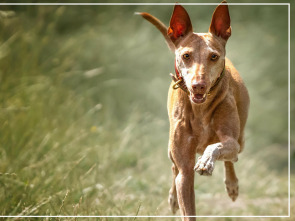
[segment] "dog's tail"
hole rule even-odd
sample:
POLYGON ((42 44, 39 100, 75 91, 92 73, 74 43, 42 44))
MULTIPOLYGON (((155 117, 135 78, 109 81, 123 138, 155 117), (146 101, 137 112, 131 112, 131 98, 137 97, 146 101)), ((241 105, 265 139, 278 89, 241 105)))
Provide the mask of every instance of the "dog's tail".
POLYGON ((161 32, 165 39, 167 44, 171 51, 175 52, 175 46, 167 34, 167 31, 168 29, 160 20, 148 13, 142 12, 137 12, 134 14, 140 15, 145 19, 150 22, 161 32))

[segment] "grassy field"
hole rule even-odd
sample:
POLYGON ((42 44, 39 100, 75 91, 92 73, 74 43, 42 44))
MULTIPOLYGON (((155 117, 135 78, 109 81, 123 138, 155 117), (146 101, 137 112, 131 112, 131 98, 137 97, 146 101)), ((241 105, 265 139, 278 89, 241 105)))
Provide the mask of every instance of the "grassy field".
MULTIPOLYGON (((173 6, 0 6, 0 215, 172 215, 167 200, 172 176, 167 151, 169 125, 166 110, 167 93, 170 82, 169 72, 174 72, 174 60, 161 35, 153 26, 134 14, 137 10, 149 12, 168 24, 173 6)), ((212 178, 196 176, 195 185, 197 215, 257 215, 288 215, 288 41, 287 6, 230 6, 233 32, 227 46, 227 55, 233 62, 245 81, 251 97, 250 113, 246 133, 246 148, 236 165, 240 186, 239 199, 234 204, 227 196, 223 182, 223 164, 218 161, 212 178)), ((185 6, 190 15, 196 32, 207 32, 215 6, 185 6)), ((135 220, 131 218, 97 218, 97 220, 135 220)), ((294 172, 295 151, 291 148, 292 171, 294 172)), ((295 196, 292 185, 291 194, 293 217, 295 196)), ((291 173, 291 182, 295 182, 295 175, 291 173)), ((266 218, 265 220, 284 220, 279 218, 266 218)), ((291 133, 291 143, 294 144, 294 133, 291 133)), ((237 220, 237 218, 224 218, 224 220, 237 220)), ((294 96, 294 86, 290 92, 294 96)), ((293 105, 290 114, 294 115, 293 105)), ((16 218, 1 218, 11 220, 16 218)))

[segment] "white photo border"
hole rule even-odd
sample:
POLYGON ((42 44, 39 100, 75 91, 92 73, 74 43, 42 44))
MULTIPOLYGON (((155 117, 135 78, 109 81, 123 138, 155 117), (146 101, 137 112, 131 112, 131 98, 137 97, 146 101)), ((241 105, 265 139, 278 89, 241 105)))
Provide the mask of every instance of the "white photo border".
MULTIPOLYGON (((12 215, 10 216, 0 215, 0 217, 11 218, 21 217, 28 218, 32 217, 37 218, 51 218, 49 217, 56 218, 92 218, 90 217, 97 218, 123 218, 127 217, 134 218, 178 218, 185 217, 208 218, 237 218, 241 217, 258 218, 286 218, 290 217, 291 213, 290 182, 290 155, 291 157, 290 150, 290 111, 290 3, 225 3, 228 5, 252 5, 256 6, 267 5, 284 6, 288 6, 288 215, 278 216, 217 216, 146 216, 142 215, 134 216, 86 216, 82 215, 72 216, 64 216, 60 215, 54 216, 44 216, 40 215, 36 216, 16 216, 12 215)), ((85 6, 90 5, 97 6, 102 5, 113 6, 117 5, 126 6, 131 6, 136 5, 140 6, 149 5, 161 5, 161 6, 165 5, 169 6, 170 5, 175 5, 175 3, 0 3, 0 5, 12 5, 35 6, 69 6, 76 5, 85 6)), ((220 3, 181 3, 181 5, 220 5, 220 3)))

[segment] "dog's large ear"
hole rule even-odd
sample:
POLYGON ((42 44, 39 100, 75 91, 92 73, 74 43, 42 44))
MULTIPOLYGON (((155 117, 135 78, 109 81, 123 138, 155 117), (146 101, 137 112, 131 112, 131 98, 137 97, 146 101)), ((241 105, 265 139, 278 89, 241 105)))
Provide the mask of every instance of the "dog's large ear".
POLYGON ((229 13, 228 6, 226 1, 222 1, 220 5, 218 5, 213 14, 211 24, 209 30, 209 32, 216 35, 217 36, 219 36, 226 40, 231 36, 230 16, 229 13))
POLYGON ((189 33, 193 31, 192 26, 189 15, 183 7, 177 3, 174 8, 174 10, 172 16, 170 20, 170 26, 168 29, 168 35, 171 39, 174 44, 176 44, 177 40, 185 36, 189 33))

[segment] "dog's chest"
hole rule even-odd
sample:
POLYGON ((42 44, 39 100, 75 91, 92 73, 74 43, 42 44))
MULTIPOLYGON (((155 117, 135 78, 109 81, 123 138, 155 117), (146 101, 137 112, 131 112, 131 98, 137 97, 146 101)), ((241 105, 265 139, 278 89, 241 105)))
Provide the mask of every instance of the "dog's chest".
POLYGON ((205 119, 200 117, 195 117, 190 120, 193 135, 196 141, 196 152, 199 154, 203 154, 204 151, 207 146, 212 143, 216 140, 216 136, 214 131, 212 128, 212 122, 210 121, 205 121, 205 119))

